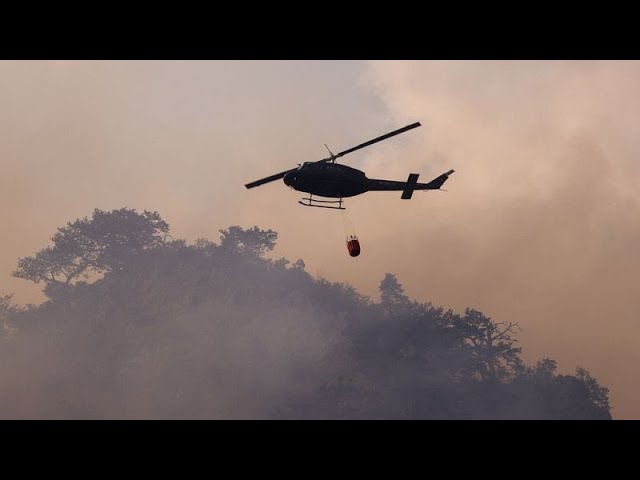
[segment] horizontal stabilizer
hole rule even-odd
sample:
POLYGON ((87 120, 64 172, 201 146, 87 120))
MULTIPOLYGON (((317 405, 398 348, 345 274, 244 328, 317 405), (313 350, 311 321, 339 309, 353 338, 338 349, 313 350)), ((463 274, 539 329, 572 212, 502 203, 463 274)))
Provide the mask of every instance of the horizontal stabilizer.
POLYGON ((401 198, 402 199, 411 199, 414 191, 414 187, 413 189, 412 186, 416 185, 418 180, 419 174, 413 174, 413 173, 409 175, 409 176, 406 183, 407 183, 407 187, 403 192, 401 198))

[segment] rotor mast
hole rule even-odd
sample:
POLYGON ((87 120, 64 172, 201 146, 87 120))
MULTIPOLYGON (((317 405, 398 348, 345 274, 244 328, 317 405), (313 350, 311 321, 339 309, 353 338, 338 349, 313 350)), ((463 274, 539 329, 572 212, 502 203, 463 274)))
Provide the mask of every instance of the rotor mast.
POLYGON ((335 163, 336 155, 334 155, 332 151, 329 148, 327 144, 325 144, 325 146, 328 151, 330 155, 329 161, 330 159, 331 163, 335 163))

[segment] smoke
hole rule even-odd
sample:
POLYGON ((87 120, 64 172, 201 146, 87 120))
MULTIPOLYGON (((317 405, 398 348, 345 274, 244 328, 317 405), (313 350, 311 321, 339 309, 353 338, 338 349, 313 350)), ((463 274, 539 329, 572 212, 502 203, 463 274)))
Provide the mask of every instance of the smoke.
POLYGON ((69 220, 88 215, 94 209, 133 208, 159 210, 179 238, 214 237, 218 229, 232 224, 269 226, 280 233, 276 255, 304 259, 311 273, 350 283, 373 297, 385 272, 396 272, 410 297, 461 310, 472 305, 499 321, 518 321, 523 328, 520 338, 527 361, 550 355, 568 370, 582 364, 611 389, 615 418, 639 417, 640 392, 631 366, 640 360, 633 340, 639 336, 636 308, 638 295, 640 180, 638 157, 639 62, 399 62, 351 62, 0 62, 0 127, 4 133, 0 146, 0 217, 4 223, 0 255, 0 295, 14 292, 18 303, 41 301, 40 288, 9 277, 18 259, 45 246, 47 237, 69 220), (346 254, 342 221, 335 212, 297 206, 298 194, 277 183, 246 192, 243 183, 325 156, 324 142, 336 152, 416 120, 424 126, 343 159, 373 177, 403 180, 414 171, 426 182, 453 167, 456 171, 440 192, 417 192, 409 202, 394 193, 370 193, 346 202, 363 251, 356 260, 346 254))
MULTIPOLYGON (((9 338, 0 340, 2 394, 0 398, 0 418, 83 419, 203 419, 268 419, 292 398, 313 394, 319 385, 333 380, 338 375, 343 348, 341 339, 330 316, 307 305, 266 306, 264 302, 248 300, 241 305, 225 302, 213 292, 211 299, 191 309, 174 300, 165 302, 155 299, 159 286, 151 277, 145 280, 147 287, 131 296, 123 290, 122 295, 88 303, 86 299, 69 310, 61 304, 44 309, 27 323, 19 323, 21 329, 9 338)), ((182 294, 178 283, 171 295, 182 294)))
MULTIPOLYGON (((160 211, 181 238, 211 237, 230 224, 263 224, 283 232, 294 229, 289 209, 282 208, 297 198, 281 183, 250 197, 242 185, 253 179, 325 156, 324 144, 335 141, 356 142, 362 132, 374 131, 381 114, 372 100, 355 83, 364 66, 350 62, 254 62, 232 61, 198 62, 187 61, 7 62, 0 62, 0 127, 4 133, 0 146, 0 214, 4 231, 0 256, 0 293, 14 292, 19 303, 42 301, 39 289, 9 277, 18 259, 41 248, 49 235, 68 220, 83 217, 96 208, 108 210, 124 206, 160 211), (344 125, 356 124, 363 130, 344 133, 344 125)), ((299 237, 284 244, 303 246, 299 237)), ((291 255, 299 258, 305 248, 291 255)))
POLYGON ((371 151, 365 165, 379 176, 401 177, 411 170, 436 176, 449 167, 457 170, 444 187, 450 192, 416 195, 409 206, 393 199, 371 198, 368 228, 384 214, 388 230, 377 238, 378 252, 395 251, 390 260, 412 296, 457 308, 472 305, 496 318, 520 321, 525 358, 553 355, 566 367, 583 363, 611 388, 615 417, 637 417, 640 395, 630 365, 640 361, 636 346, 640 230, 638 135, 640 96, 640 62, 370 62, 362 83, 383 99, 397 124, 419 119, 425 126, 417 131, 415 142, 400 152, 371 151))

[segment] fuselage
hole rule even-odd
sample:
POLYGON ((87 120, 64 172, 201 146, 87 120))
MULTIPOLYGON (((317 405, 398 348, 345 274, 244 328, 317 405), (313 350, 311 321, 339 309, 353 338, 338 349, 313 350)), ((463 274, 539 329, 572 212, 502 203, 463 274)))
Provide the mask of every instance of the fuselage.
POLYGON ((341 164, 325 162, 327 163, 305 163, 298 169, 285 175, 283 179, 284 183, 296 190, 323 197, 336 198, 341 198, 350 197, 364 193, 370 190, 370 183, 364 172, 341 164))
POLYGON ((367 178, 364 172, 342 164, 323 162, 324 163, 314 162, 304 164, 296 170, 286 174, 283 178, 285 184, 296 190, 323 197, 336 198, 343 198, 352 197, 370 191, 406 191, 438 189, 452 171, 448 172, 429 183, 417 183, 417 174, 411 183, 400 181, 367 178))

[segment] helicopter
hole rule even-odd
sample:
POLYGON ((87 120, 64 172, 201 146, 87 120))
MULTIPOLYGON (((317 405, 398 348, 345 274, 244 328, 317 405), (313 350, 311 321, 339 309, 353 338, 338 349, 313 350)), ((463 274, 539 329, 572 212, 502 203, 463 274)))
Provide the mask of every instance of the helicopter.
POLYGON ((454 170, 450 170, 427 183, 418 183, 419 174, 411 173, 406 182, 367 178, 366 174, 362 171, 348 166, 336 163, 338 158, 410 130, 421 126, 421 122, 416 122, 365 142, 336 154, 332 153, 329 147, 325 144, 330 156, 314 162, 305 162, 292 169, 288 170, 249 183, 244 186, 249 189, 282 179, 286 185, 296 190, 310 194, 298 202, 303 206, 344 210, 343 203, 343 198, 351 197, 371 191, 402 191, 401 199, 410 200, 415 190, 439 190, 454 170), (330 198, 339 200, 324 200, 313 198, 314 195, 323 198, 330 198))

